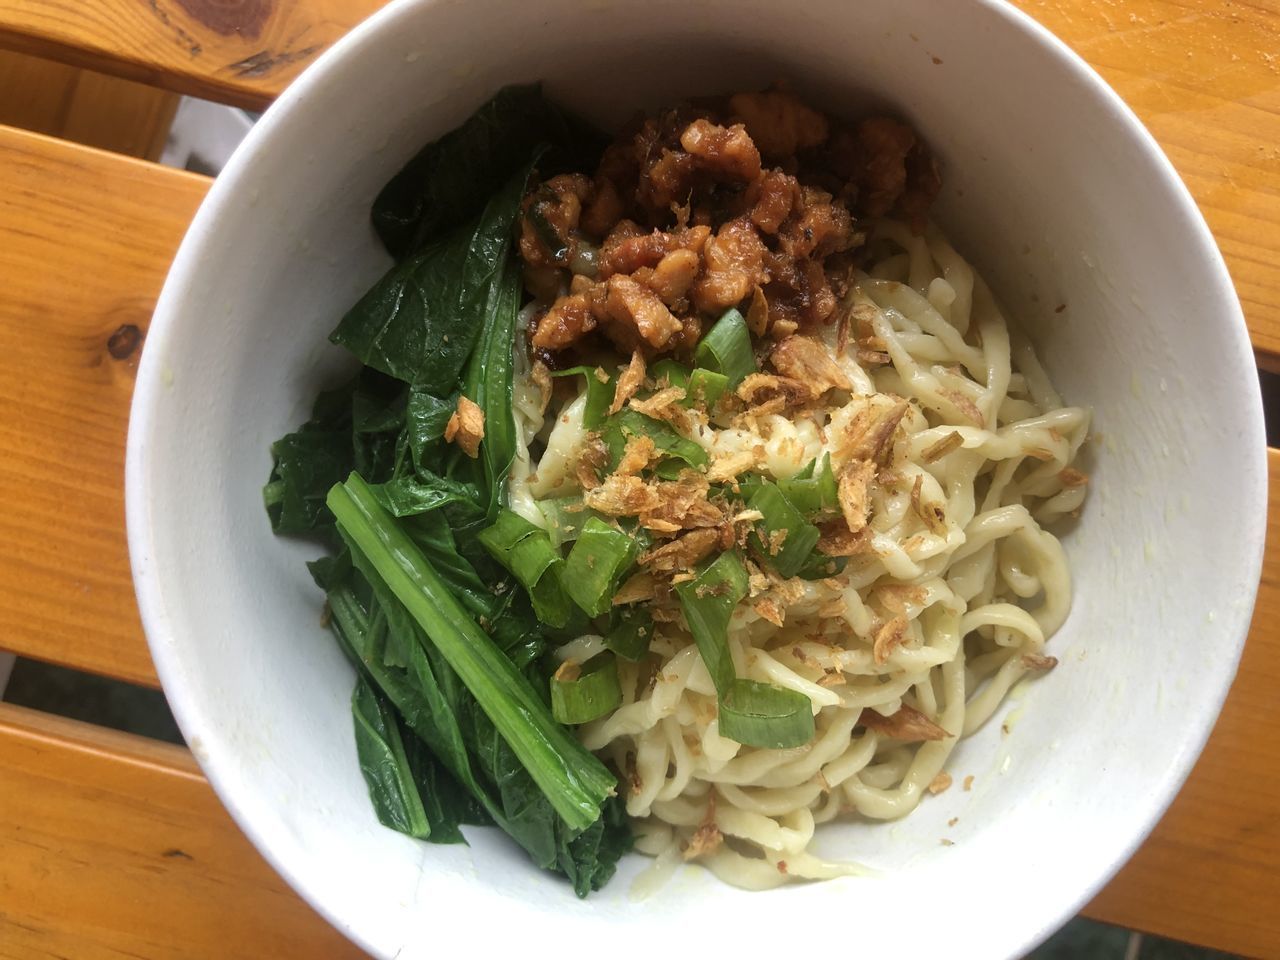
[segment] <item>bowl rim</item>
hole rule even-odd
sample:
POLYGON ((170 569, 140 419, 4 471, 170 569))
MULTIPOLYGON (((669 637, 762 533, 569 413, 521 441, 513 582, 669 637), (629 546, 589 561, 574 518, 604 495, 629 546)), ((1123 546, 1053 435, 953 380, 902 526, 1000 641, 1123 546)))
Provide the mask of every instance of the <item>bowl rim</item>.
MULTIPOLYGON (((147 506, 151 498, 149 441, 154 428, 154 413, 164 391, 162 348, 180 312, 181 290, 200 268, 201 254, 223 205, 238 192, 258 153, 271 145, 279 119, 307 101, 326 73, 372 40, 395 29, 395 24, 415 8, 444 0, 392 0, 346 33, 291 82, 248 133, 204 198, 179 247, 158 299, 137 374, 128 427, 125 473, 126 528, 132 574, 142 624, 162 687, 184 737, 191 743, 211 720, 178 681, 180 653, 171 639, 159 575, 149 554, 151 514, 147 506)), ((1228 354, 1243 370, 1257 367, 1242 308, 1222 254, 1194 198, 1158 142, 1120 95, 1074 50, 1042 24, 1007 0, 968 0, 975 7, 1002 18, 1043 55, 1057 62, 1129 137, 1181 207, 1179 212, 1193 230, 1183 241, 1194 249, 1216 287, 1228 354)), ((1236 673, 1252 619, 1265 548, 1265 523, 1242 545, 1248 600, 1233 610, 1231 664, 1224 664, 1218 689, 1201 691, 1198 724, 1175 763, 1166 770, 1126 842, 1113 850, 1106 864, 1074 898, 1064 899, 1020 948, 1023 953, 1040 944, 1108 884, 1156 826, 1181 789, 1210 737, 1236 673)), ((269 835, 259 829, 224 771, 235 761, 215 747, 193 751, 201 769, 235 823, 288 886, 354 944, 376 956, 378 947, 312 880, 278 852, 269 835)), ((1254 390, 1240 432, 1253 440, 1246 473, 1247 507, 1265 517, 1268 501, 1266 438, 1259 390, 1254 390)))

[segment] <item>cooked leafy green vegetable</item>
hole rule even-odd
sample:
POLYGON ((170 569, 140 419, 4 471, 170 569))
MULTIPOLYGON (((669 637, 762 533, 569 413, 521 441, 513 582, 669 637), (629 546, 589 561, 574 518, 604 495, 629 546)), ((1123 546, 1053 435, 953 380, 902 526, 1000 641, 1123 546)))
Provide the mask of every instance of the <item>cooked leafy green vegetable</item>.
POLYGON ((550 716, 546 707, 516 668, 467 613, 412 540, 380 505, 360 476, 353 474, 345 484, 335 485, 327 501, 354 556, 362 554, 465 685, 571 830, 584 830, 599 818, 601 805, 615 786, 615 778, 550 716))
POLYGON ((611 464, 616 466, 625 449, 627 439, 633 436, 644 435, 653 440, 656 448, 664 457, 681 461, 689 467, 700 468, 709 464, 709 456, 699 444, 680 435, 669 425, 628 408, 608 418, 602 426, 601 435, 610 453, 611 464))
POLYGON ((540 144, 551 148, 543 164, 544 173, 591 168, 605 143, 599 133, 542 96, 539 84, 505 87, 460 126, 424 148, 383 188, 373 204, 372 221, 387 250, 398 259, 411 255, 471 218, 504 183, 522 167, 540 144))
POLYGON ((452 233, 393 267, 343 318, 329 339, 350 350, 363 364, 441 396, 448 394, 454 387, 492 313, 512 303, 512 268, 508 262, 514 225, 532 161, 526 160, 489 200, 477 220, 460 225, 452 233))
POLYGON ((409 764, 394 712, 387 700, 361 677, 357 682, 352 699, 352 707, 355 720, 357 756, 379 820, 385 825, 414 837, 425 838, 431 836, 431 827, 409 764))

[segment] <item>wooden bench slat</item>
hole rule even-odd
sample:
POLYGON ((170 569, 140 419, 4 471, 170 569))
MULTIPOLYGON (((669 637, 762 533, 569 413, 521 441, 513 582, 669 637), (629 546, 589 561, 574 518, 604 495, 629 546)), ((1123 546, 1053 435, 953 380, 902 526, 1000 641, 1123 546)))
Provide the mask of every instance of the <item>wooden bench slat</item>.
MULTIPOLYGON (((1280 149, 1280 93, 1274 57, 1280 49, 1280 0, 1224 3, 1219 0, 1133 0, 1120 6, 1109 0, 1014 0, 1019 6, 1076 49, 1115 87, 1155 134, 1192 190, 1225 253, 1246 310, 1260 365, 1280 372, 1280 149)), ((167 89, 252 108, 262 108, 320 52, 380 6, 385 0, 309 0, 305 3, 278 3, 267 0, 9 0, 0 7, 0 45, 113 73, 167 89)))
POLYGON ((130 349, 130 335, 145 331, 168 264, 209 182, 204 178, 18 131, 0 127, 0 329, 0 443, 5 467, 0 472, 0 544, 0 649, 145 684, 158 685, 136 612, 124 535, 123 464, 128 411, 140 342, 130 349))
POLYGON ((1280 700, 1274 694, 1280 686, 1280 449, 1269 449, 1270 489, 1266 557, 1251 630, 1236 680, 1216 727, 1189 780, 1151 836, 1119 874, 1085 910, 1087 916, 1251 957, 1280 957, 1280 914, 1275 910, 1280 862, 1280 700))
POLYGON ((1098 71, 1140 117, 1169 156, 1202 210, 1226 259, 1242 301, 1259 366, 1280 373, 1280 147, 1280 0, 1219 1, 1215 0, 1055 0, 1013 0, 1019 6, 1071 46, 1098 71))
POLYGON ((6 891, 0 913, 0 956, 118 960, 122 957, 213 958, 232 960, 269 957, 355 958, 364 955, 332 929, 286 886, 229 819, 186 750, 0 703, 0 890, 6 891))
POLYGON ((273 0, 35 0, 6 0, 0 13, 0 46, 113 74, 180 93, 254 109, 263 109, 303 68, 386 0, 313 0, 279 3, 273 0))

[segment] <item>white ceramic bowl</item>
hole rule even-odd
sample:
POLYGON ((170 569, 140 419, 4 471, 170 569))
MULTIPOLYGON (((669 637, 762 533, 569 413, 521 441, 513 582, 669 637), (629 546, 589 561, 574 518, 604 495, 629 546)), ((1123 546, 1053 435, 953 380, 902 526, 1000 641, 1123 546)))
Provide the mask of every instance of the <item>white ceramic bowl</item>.
POLYGON ((1205 224, 1165 157, 1123 103, 1068 49, 1012 7, 986 0, 540 0, 403 0, 361 25, 294 83, 264 117, 209 193, 175 261, 156 313, 137 381, 127 466, 129 540, 142 616, 163 685, 194 753, 238 823, 285 878, 343 932, 378 956, 412 958, 462 945, 485 954, 591 940, 621 957, 668 950, 758 957, 821 942, 870 956, 1018 955, 1043 938, 1091 896, 1141 842, 1182 783, 1209 733, 1236 668, 1259 575, 1266 507, 1264 437, 1252 355, 1233 286, 1205 224), (425 845, 378 826, 357 768, 348 705, 353 673, 318 620, 318 597, 301 562, 314 551, 271 535, 260 501, 271 441, 302 420, 313 395, 345 361, 325 337, 341 313, 388 265, 368 226, 375 192, 419 147, 459 122, 502 84, 544 78, 552 95, 606 125, 682 96, 760 86, 782 77, 837 114, 886 103, 913 121, 943 159, 946 184, 936 215, 1035 339, 1054 381, 1072 402, 1094 406, 1098 433, 1085 518, 1065 540, 1077 579, 1074 612, 1050 647, 1064 662, 1016 706, 1023 716, 1006 738, 996 722, 959 747, 949 770, 977 776, 973 792, 947 791, 898 824, 844 824, 821 829, 820 850, 882 868, 881 876, 743 894, 693 867, 644 903, 628 896, 643 859, 631 857, 607 890, 582 903, 495 831, 471 830, 471 847, 425 845))

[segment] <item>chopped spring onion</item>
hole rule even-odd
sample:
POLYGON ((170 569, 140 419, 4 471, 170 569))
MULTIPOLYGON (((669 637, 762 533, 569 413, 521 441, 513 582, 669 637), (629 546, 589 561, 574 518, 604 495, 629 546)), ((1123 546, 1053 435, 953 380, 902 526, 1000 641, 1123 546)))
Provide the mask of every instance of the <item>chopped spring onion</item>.
POLYGON ((686 396, 681 404, 687 407, 700 403, 712 409, 728 387, 728 378, 723 374, 699 366, 691 371, 675 361, 668 358, 659 361, 650 368, 650 374, 657 381, 666 380, 670 386, 677 386, 685 390, 686 396))
POLYGON ((581 374, 585 380, 587 398, 583 416, 583 427, 588 430, 597 430, 606 418, 608 409, 612 402, 616 391, 617 374, 609 374, 607 380, 601 380, 597 373, 601 368, 584 365, 550 373, 554 378, 581 374))
POLYGON ((675 588, 686 619, 704 663, 718 692, 723 695, 736 676, 727 640, 727 630, 733 610, 748 593, 748 577, 741 557, 735 551, 724 551, 704 567, 694 579, 677 584, 675 588))
POLYGON ((603 802, 617 785, 614 776, 554 719, 536 690, 461 606, 427 560, 398 524, 377 502, 362 479, 354 472, 344 484, 335 484, 326 499, 344 537, 361 551, 467 688, 571 831, 583 831, 599 819, 603 802))
POLYGON ((540 620, 552 627, 564 627, 568 622, 573 609, 561 581, 565 562, 545 531, 512 511, 505 509, 499 512, 495 523, 478 534, 478 539, 495 560, 512 573, 529 594, 535 613, 540 620))
POLYGON ((824 454, 821 460, 812 460, 801 472, 790 478, 778 480, 777 486, 786 497, 802 514, 809 515, 839 510, 838 487, 830 463, 829 454, 824 454))
POLYGON ((757 368, 751 345, 750 334, 743 316, 735 309, 730 309, 717 321, 697 345, 694 356, 698 366, 724 375, 727 379, 727 387, 732 390, 749 374, 756 372, 757 368))
POLYGON ((634 536, 612 526, 597 517, 591 517, 584 524, 565 564, 563 582, 570 597, 590 616, 598 616, 610 612, 613 597, 622 578, 634 564, 641 547, 641 541, 634 536))
POLYGON ((810 699, 800 693, 763 683, 737 678, 727 639, 727 630, 733 610, 748 593, 747 574, 741 558, 734 552, 726 551, 704 567, 694 579, 675 586, 684 614, 704 662, 716 687, 719 701, 719 733, 745 745, 776 749, 801 745, 811 740, 815 732, 810 699))
POLYGON ((579 667, 571 662, 566 663, 550 680, 551 709, 553 717, 562 724, 581 724, 600 717, 616 708, 622 700, 614 655, 602 652, 579 667))
POLYGON ((815 729, 810 699, 799 692, 755 681, 739 679, 735 681, 719 701, 719 733, 726 738, 757 747, 784 749, 803 745, 813 738, 815 729))
POLYGON ((557 546, 577 539, 582 527, 589 518, 600 515, 584 505, 580 495, 536 501, 537 506, 548 522, 550 539, 557 546))
POLYGON ((605 646, 619 657, 637 663, 648 653, 653 634, 653 620, 651 612, 646 608, 629 605, 614 607, 611 613, 610 626, 604 637, 605 646))
POLYGON ((611 417, 604 424, 601 434, 610 452, 611 466, 616 466, 622 456, 628 437, 645 434, 653 440, 656 448, 666 457, 681 460, 694 469, 705 467, 709 461, 708 454, 699 444, 682 436, 666 423, 643 415, 634 410, 626 409, 611 417))
POLYGON ((837 575, 845 569, 849 558, 842 556, 835 557, 826 555, 816 550, 809 555, 809 557, 795 575, 801 579, 810 580, 819 580, 837 575))
POLYGON ((783 577, 795 576, 812 554, 821 534, 817 527, 806 521, 801 513, 773 482, 763 481, 753 491, 747 501, 748 508, 760 511, 763 516, 751 538, 753 546, 772 567, 783 577))

